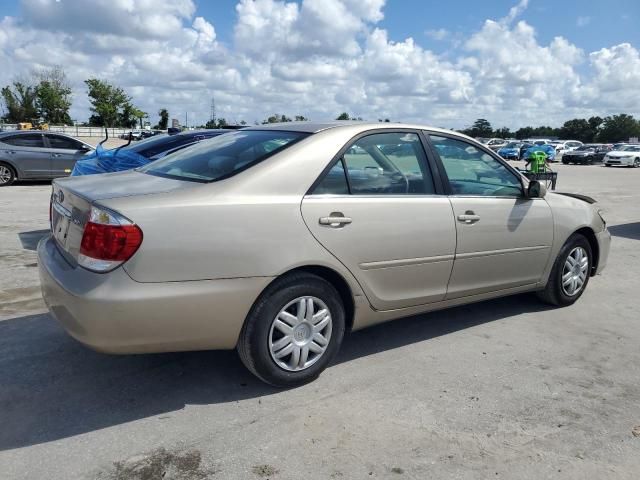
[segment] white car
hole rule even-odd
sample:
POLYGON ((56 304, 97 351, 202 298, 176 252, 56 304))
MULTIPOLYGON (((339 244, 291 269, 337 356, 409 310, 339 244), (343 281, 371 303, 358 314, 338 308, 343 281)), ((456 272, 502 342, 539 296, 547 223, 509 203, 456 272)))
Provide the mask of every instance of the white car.
POLYGON ((621 149, 608 152, 604 158, 604 165, 607 167, 614 166, 640 167, 640 144, 638 145, 629 145, 621 147, 621 149))
POLYGON ((583 145, 583 143, 579 141, 573 140, 562 140, 558 141, 550 142, 556 149, 556 154, 561 154, 570 151, 572 151, 583 145))
POLYGON ((492 138, 490 139, 486 139, 488 140, 481 142, 483 143, 489 148, 494 151, 496 151, 503 147, 505 147, 509 142, 503 139, 497 138, 492 138))

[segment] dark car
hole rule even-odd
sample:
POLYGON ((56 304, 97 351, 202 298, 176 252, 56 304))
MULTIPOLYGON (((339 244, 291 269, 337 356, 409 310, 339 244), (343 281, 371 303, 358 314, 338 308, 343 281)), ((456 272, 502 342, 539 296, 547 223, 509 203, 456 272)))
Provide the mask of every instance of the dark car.
POLYGON ((69 175, 74 167, 75 162, 94 149, 91 145, 66 135, 47 131, 8 131, 0 133, 0 187, 10 185, 16 180, 35 180, 50 179, 69 175))
POLYGON ((612 149, 611 145, 599 144, 588 144, 577 148, 576 150, 570 151, 564 154, 562 158, 562 164, 568 164, 572 163, 577 164, 591 164, 595 162, 602 162, 606 153, 612 149))
POLYGON ((519 154, 519 158, 517 159, 521 160, 523 159, 526 151, 530 148, 534 146, 536 146, 532 143, 523 143, 520 147, 519 154))
POLYGON ((101 146, 93 153, 78 161, 72 173, 73 176, 86 175, 121 171, 136 168, 161 158, 176 151, 194 144, 200 141, 226 133, 232 130, 217 129, 219 130, 210 130, 190 131, 172 135, 163 134, 154 136, 125 146, 105 151, 101 146))

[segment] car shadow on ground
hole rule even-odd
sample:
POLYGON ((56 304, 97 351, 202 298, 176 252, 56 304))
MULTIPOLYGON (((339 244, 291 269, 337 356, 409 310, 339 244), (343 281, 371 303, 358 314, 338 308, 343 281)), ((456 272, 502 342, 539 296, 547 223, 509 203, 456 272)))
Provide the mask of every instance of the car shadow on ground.
POLYGON ((640 240, 640 222, 636 222, 634 223, 630 223, 618 225, 609 226, 608 228, 610 232, 613 236, 622 237, 635 240, 640 240))
MULTIPOLYGON (((114 356, 93 352, 69 337, 49 315, 41 314, 0 321, 0 450, 12 449, 56 440, 132 421, 179 410, 190 404, 216 404, 269 395, 279 391, 262 383, 247 372, 234 351, 193 352, 146 355, 114 356)), ((485 323, 513 316, 523 312, 541 311, 547 308, 531 295, 510 297, 408 318, 349 334, 334 365, 418 342, 425 342, 426 349, 430 339, 485 323)))
POLYGON ((27 231, 18 233, 19 238, 23 248, 27 250, 35 251, 40 240, 41 239, 49 234, 50 230, 46 229, 47 230, 41 230, 27 231))

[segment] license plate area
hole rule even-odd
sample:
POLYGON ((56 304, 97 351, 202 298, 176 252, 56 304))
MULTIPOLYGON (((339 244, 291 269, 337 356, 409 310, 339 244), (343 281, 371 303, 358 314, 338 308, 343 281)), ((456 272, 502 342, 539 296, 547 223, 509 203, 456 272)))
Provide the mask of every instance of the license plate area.
POLYGON ((54 202, 52 212, 52 233, 54 238, 61 247, 65 250, 71 217, 71 212, 70 212, 56 202, 54 202))

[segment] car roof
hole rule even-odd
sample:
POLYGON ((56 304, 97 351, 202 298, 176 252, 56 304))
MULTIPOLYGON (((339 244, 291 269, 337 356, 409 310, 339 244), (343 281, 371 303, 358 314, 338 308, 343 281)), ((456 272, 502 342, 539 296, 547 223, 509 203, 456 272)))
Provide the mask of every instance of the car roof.
POLYGON ((67 134, 60 132, 53 131, 47 130, 11 130, 7 131, 0 132, 0 137, 19 135, 33 134, 35 133, 47 135, 52 135, 52 134, 65 136, 71 138, 75 138, 67 134))
POLYGON ((311 122, 312 121, 293 122, 288 122, 265 124, 247 127, 241 130, 278 130, 309 133, 316 133, 330 129, 349 129, 362 132, 370 130, 381 129, 408 129, 427 130, 438 133, 454 134, 478 142, 473 138, 455 131, 423 125, 409 123, 373 122, 355 121, 345 120, 341 121, 311 122))

